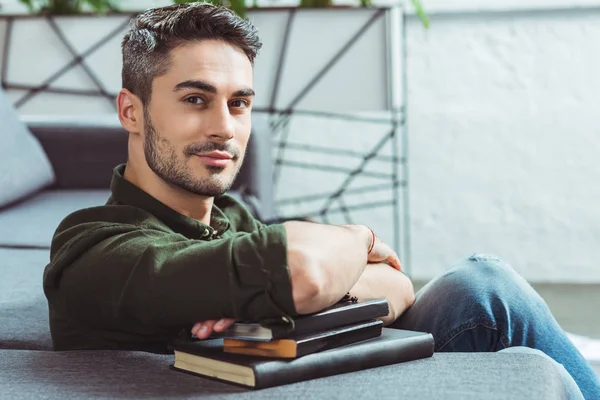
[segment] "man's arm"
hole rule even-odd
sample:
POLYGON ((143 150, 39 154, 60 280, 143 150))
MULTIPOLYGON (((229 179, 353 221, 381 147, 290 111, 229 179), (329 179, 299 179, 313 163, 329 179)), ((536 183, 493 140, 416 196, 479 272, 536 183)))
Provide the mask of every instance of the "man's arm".
POLYGON ((357 297, 362 300, 386 297, 390 307, 390 313, 382 319, 385 325, 391 324, 411 306, 414 302, 414 289, 412 283, 408 277, 401 272, 392 268, 388 265, 384 263, 379 263, 368 265, 356 283, 350 291, 351 295, 357 297))
MULTIPOLYGON (((391 270, 400 270, 401 266, 397 256, 393 250, 373 234, 369 228, 359 225, 333 226, 302 222, 285 222, 288 241, 288 260, 292 284, 294 303, 299 314, 319 311, 335 303, 354 286, 363 274, 367 262, 377 263, 383 261, 387 262, 386 267, 391 270)), ((200 320, 192 327, 191 332, 200 338, 207 338, 214 330, 221 331, 227 328, 233 323, 235 319, 200 320)), ((370 272, 363 280, 372 281, 370 272)))
MULTIPOLYGON (((257 320, 317 311, 336 302, 355 284, 365 267, 371 241, 370 232, 366 227, 339 227, 297 222, 261 228, 251 233, 241 232, 227 238, 210 241, 190 240, 180 235, 156 230, 141 230, 131 225, 110 224, 86 229, 63 226, 54 243, 52 261, 44 274, 44 288, 49 300, 63 306, 70 318, 91 327, 102 329, 122 329, 122 322, 167 328, 190 326, 195 322, 225 318, 244 320, 257 320)), ((373 253, 381 257, 383 244, 378 242, 373 253)), ((387 260, 394 263, 397 258, 391 250, 387 260)))
POLYGON ((295 314, 287 263, 285 231, 281 226, 266 227, 250 233, 241 232, 210 241, 188 239, 180 234, 154 229, 140 229, 133 225, 92 223, 87 229, 83 223, 61 231, 54 239, 51 261, 44 273, 44 289, 49 301, 63 309, 72 320, 90 328, 105 329, 138 329, 143 326, 169 330, 190 326, 198 320, 228 317, 249 320, 278 317, 295 314))
MULTIPOLYGON (((356 297, 361 300, 365 300, 386 297, 390 308, 389 314, 381 319, 385 325, 391 324, 405 312, 414 303, 415 297, 413 285, 409 278, 401 272, 384 263, 368 264, 356 283, 350 291, 351 295, 356 297)), ((191 332, 195 335, 202 338, 209 336, 213 329, 216 331, 223 331, 236 321, 233 319, 222 319, 220 320, 211 320, 199 322, 194 325, 191 332)))
MULTIPOLYGON (((282 224, 285 228, 287 239, 287 256, 292 288, 292 295, 295 308, 300 315, 318 311, 335 303, 355 284, 367 263, 369 249, 373 238, 366 227, 348 225, 344 226, 325 225, 308 222, 294 221, 289 221, 282 224)), ((223 331, 236 321, 231 318, 216 320, 203 320, 195 324, 191 329, 191 333, 202 339, 209 337, 213 330, 223 331)))
POLYGON ((313 313, 332 305, 338 301, 355 285, 369 261, 381 261, 386 260, 400 268, 399 262, 395 253, 386 245, 375 237, 367 227, 358 225, 336 226, 294 221, 283 223, 286 230, 288 241, 287 250, 292 286, 293 296, 297 311, 301 314, 313 313), (372 248, 371 255, 368 251, 372 248))

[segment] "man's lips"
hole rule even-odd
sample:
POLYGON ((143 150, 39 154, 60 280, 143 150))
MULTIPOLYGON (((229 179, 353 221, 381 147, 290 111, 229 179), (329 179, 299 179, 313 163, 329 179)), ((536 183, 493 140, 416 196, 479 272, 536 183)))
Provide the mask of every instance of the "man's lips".
POLYGON ((214 151, 208 153, 196 154, 196 156, 200 158, 206 165, 220 167, 227 167, 228 163, 232 161, 233 157, 232 155, 226 152, 220 151, 214 151))
POLYGON ((233 157, 232 155, 227 152, 221 151, 214 151, 208 153, 198 154, 198 156, 219 159, 232 159, 233 157))

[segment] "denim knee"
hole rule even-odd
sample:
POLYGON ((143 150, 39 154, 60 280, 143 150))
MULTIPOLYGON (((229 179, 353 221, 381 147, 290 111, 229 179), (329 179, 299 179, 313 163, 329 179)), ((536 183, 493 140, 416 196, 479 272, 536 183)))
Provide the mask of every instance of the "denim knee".
POLYGON ((463 263, 463 268, 465 268, 469 274, 479 279, 483 279, 487 281, 502 280, 514 280, 518 275, 512 267, 497 256, 484 254, 475 253, 467 258, 465 263, 463 263))
POLYGON ((465 297, 477 305, 493 313, 495 321, 505 326, 503 333, 507 334, 519 325, 520 330, 525 329, 529 322, 534 316, 549 315, 549 310, 545 302, 526 280, 509 265, 498 257, 489 255, 473 254, 464 261, 446 272, 445 277, 452 282, 452 286, 465 297))
POLYGON ((474 254, 454 266, 428 283, 417 293, 415 305, 402 317, 401 324, 434 333, 436 340, 436 351, 497 351, 516 344, 527 343, 525 339, 532 335, 531 325, 541 316, 546 319, 550 313, 541 298, 518 273, 498 257, 488 255, 474 254))
POLYGON ((486 295, 500 298, 509 303, 528 303, 532 305, 545 306, 545 304, 539 295, 523 277, 519 274, 507 263, 498 257, 492 255, 478 254, 473 254, 465 260, 447 271, 444 275, 449 278, 458 286, 463 290, 470 291, 475 291, 479 296, 486 295))
MULTIPOLYGON (((512 267, 497 256, 476 253, 470 256, 465 260, 449 270, 445 275, 450 276, 454 275, 454 280, 461 283, 461 285, 473 290, 482 291, 486 293, 502 291, 505 292, 519 292, 519 297, 528 296, 533 296, 533 300, 537 300, 537 295, 523 277, 518 274, 512 267)), ((503 293, 505 296, 509 293, 503 293)))

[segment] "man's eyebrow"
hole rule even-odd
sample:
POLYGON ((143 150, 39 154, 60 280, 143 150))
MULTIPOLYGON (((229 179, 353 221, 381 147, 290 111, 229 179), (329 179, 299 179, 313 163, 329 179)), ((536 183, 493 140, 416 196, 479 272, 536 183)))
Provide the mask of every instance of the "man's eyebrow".
POLYGON ((179 83, 174 87, 174 91, 178 91, 186 89, 198 89, 203 91, 212 93, 216 93, 217 91, 216 87, 206 82, 198 80, 188 80, 179 83))
MULTIPOLYGON (((178 83, 174 88, 175 92, 187 89, 198 89, 206 92, 213 93, 217 93, 217 88, 209 83, 199 80, 189 80, 178 83)), ((233 96, 238 97, 246 97, 255 96, 255 91, 249 88, 239 90, 233 93, 233 96)))
POLYGON ((252 89, 241 89, 243 90, 239 90, 233 93, 233 96, 238 97, 248 97, 255 96, 255 91, 252 89))

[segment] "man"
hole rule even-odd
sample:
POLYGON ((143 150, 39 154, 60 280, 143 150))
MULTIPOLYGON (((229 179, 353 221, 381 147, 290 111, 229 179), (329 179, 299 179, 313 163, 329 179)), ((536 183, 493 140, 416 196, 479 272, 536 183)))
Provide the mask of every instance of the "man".
POLYGON ((255 29, 228 10, 205 4, 186 4, 148 10, 135 19, 123 41, 123 88, 117 97, 118 115, 129 136, 127 164, 115 168, 111 185, 112 196, 104 206, 74 212, 60 224, 53 239, 50 263, 44 272, 44 289, 49 302, 51 335, 56 349, 125 349, 165 352, 169 342, 184 331, 204 338, 227 327, 235 320, 259 321, 276 317, 288 323, 293 316, 315 312, 335 303, 348 292, 359 298, 387 297, 391 313, 383 319, 387 326, 434 333, 437 351, 496 351, 515 346, 536 347, 565 366, 586 396, 600 398, 599 380, 559 327, 541 298, 509 267, 496 258, 474 255, 427 285, 415 298, 411 282, 402 272, 397 254, 364 225, 335 226, 295 221, 266 226, 255 220, 244 207, 225 194, 240 170, 250 133, 253 92, 253 61, 261 45, 255 29))

